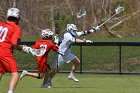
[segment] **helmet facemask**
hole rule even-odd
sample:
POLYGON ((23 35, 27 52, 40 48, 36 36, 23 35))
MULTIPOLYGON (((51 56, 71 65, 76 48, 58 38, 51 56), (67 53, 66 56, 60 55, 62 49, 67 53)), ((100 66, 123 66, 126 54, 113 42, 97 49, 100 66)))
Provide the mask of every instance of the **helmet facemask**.
POLYGON ((67 24, 67 31, 68 31, 75 36, 77 35, 76 31, 78 31, 78 29, 76 25, 74 24, 67 24))
POLYGON ((51 39, 53 37, 54 33, 49 29, 45 29, 43 30, 42 31, 41 36, 44 38, 50 38, 51 39))

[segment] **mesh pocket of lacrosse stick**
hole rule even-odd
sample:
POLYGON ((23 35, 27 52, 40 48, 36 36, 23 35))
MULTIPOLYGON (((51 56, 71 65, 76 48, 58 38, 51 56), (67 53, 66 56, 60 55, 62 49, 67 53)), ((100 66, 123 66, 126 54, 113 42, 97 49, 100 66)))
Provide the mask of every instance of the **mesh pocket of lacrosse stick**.
POLYGON ((45 48, 42 48, 38 49, 32 49, 31 53, 36 56, 41 56, 45 54, 46 50, 45 48))
POLYGON ((86 15, 86 10, 84 9, 80 9, 80 11, 77 15, 77 18, 81 18, 81 17, 86 15))

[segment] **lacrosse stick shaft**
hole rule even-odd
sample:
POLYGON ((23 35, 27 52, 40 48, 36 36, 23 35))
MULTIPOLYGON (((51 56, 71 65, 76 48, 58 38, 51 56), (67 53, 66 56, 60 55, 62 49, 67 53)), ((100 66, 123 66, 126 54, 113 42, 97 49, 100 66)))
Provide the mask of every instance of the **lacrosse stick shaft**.
POLYGON ((110 17, 105 21, 101 24, 100 23, 99 28, 102 26, 111 19, 118 14, 116 14, 116 13, 110 17))

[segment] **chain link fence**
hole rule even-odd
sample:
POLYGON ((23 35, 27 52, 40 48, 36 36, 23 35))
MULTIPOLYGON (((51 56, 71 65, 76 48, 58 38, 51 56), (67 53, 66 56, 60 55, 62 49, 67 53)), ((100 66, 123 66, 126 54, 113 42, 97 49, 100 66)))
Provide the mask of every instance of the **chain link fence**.
MULTIPOLYGON (((128 42, 96 42, 92 44, 89 44, 81 43, 73 45, 72 49, 74 54, 80 59, 81 63, 77 71, 77 72, 84 73, 112 73, 116 74, 131 73, 140 73, 140 43, 128 42)), ((31 54, 21 53, 17 51, 14 53, 18 63, 19 67, 20 70, 24 70, 23 69, 36 71, 37 69, 37 67, 35 59, 31 54)), ((48 58, 48 62, 51 66, 53 70, 54 67, 54 58, 56 53, 55 53, 51 51, 48 58)), ((62 66, 62 72, 69 72, 71 69, 71 63, 69 64, 64 64, 64 66, 62 66)), ((27 43, 27 45, 30 45, 32 43, 27 43)), ((26 43, 27 42, 23 43, 26 44, 26 43)))

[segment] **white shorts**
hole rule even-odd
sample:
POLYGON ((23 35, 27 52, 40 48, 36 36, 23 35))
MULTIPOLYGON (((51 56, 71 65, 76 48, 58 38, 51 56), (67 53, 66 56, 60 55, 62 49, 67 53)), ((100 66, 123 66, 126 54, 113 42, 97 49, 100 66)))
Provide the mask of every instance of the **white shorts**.
POLYGON ((64 54, 66 55, 57 54, 56 59, 55 57, 55 61, 56 67, 60 67, 61 66, 65 63, 69 63, 70 62, 75 58, 76 58, 76 56, 70 52, 71 53, 64 54))

